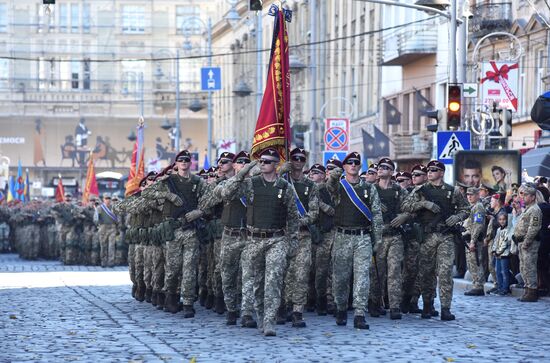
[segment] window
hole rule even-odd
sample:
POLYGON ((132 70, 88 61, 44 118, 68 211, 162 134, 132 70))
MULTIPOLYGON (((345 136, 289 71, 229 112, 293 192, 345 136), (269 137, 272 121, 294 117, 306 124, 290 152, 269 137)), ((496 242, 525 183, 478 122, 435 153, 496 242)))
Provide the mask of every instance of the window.
POLYGON ((201 30, 201 26, 200 22, 196 22, 190 21, 187 19, 200 16, 200 6, 176 6, 176 28, 177 34, 181 34, 188 32, 192 34, 200 34, 201 30), (185 32, 183 27, 185 26, 185 32))
POLYGON ((8 88, 9 74, 9 61, 6 59, 0 59, 0 89, 4 89, 8 88))
POLYGON ((6 32, 7 30, 7 18, 8 20, 7 11, 7 5, 5 4, 0 4, 0 32, 6 32))
POLYGON ((122 23, 122 33, 144 33, 146 24, 145 15, 145 6, 140 6, 127 5, 123 6, 122 23))
POLYGON ((42 90, 47 88, 47 78, 49 73, 47 69, 48 65, 48 61, 42 57, 39 57, 37 66, 38 66, 38 90, 42 90))
POLYGON ((59 4, 59 29, 61 33, 67 32, 68 22, 68 5, 66 4, 59 4))
POLYGON ((77 60, 72 60, 71 63, 71 88, 74 89, 79 89, 79 80, 80 66, 80 62, 77 60))
POLYGON ((82 25, 83 31, 84 33, 88 33, 90 32, 91 24, 91 20, 90 5, 88 4, 83 4, 82 7, 82 25))
POLYGON ((135 94, 139 91, 140 85, 140 74, 143 74, 146 65, 146 61, 135 61, 127 60, 121 62, 122 72, 122 88, 121 90, 123 94, 135 94))
POLYGON ((57 64, 54 58, 49 59, 49 88, 54 90, 57 86, 57 64))
POLYGON ((91 79, 90 60, 88 59, 84 59, 83 64, 83 89, 88 90, 90 90, 91 83, 91 79))
POLYGON ((76 34, 79 30, 79 4, 75 3, 71 3, 71 32, 76 34))
POLYGON ((545 61, 544 51, 545 50, 541 49, 537 51, 536 70, 536 79, 535 77, 536 84, 536 91, 535 98, 542 94, 544 92, 544 88, 543 79, 546 68, 545 61))

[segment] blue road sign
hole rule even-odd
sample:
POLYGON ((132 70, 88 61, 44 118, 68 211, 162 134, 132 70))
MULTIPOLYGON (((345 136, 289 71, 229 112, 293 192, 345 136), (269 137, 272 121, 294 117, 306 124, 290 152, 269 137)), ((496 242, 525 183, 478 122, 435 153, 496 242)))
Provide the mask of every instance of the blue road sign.
POLYGON ((214 91, 221 90, 221 68, 217 67, 205 67, 201 69, 201 91, 214 91))
POLYGON ((337 159, 341 161, 343 161, 347 154, 347 152, 329 151, 324 151, 323 154, 323 165, 326 165, 327 161, 332 158, 337 159))
POLYGON ((470 131, 441 131, 437 133, 437 150, 438 160, 446 164, 453 164, 454 156, 457 151, 464 150, 471 150, 471 135, 470 131))

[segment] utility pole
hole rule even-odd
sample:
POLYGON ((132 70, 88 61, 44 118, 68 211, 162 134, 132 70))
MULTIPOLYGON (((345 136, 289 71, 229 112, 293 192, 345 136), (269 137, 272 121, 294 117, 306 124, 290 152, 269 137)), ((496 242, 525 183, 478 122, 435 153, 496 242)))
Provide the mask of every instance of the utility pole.
MULTIPOLYGON (((208 92, 208 137, 207 154, 210 162, 212 162, 212 157, 211 153, 212 149, 212 106, 213 108, 212 101, 212 92, 210 89, 208 92)), ((207 42, 208 46, 208 66, 211 67, 212 65, 212 27, 210 18, 208 18, 207 26, 208 38, 207 42)))
POLYGON ((177 154, 180 150, 180 135, 181 131, 180 126, 180 78, 179 69, 180 63, 179 52, 179 48, 176 51, 176 110, 175 125, 176 129, 175 142, 175 150, 177 154))
MULTIPOLYGON (((317 60, 317 45, 313 45, 310 50, 312 52, 310 68, 311 74, 311 94, 312 98, 311 103, 310 140, 314 141, 310 144, 311 150, 310 160, 314 163, 318 161, 317 154, 317 119, 317 101, 316 93, 317 83, 317 68, 316 64, 317 60)), ((310 0, 310 21, 311 25, 310 36, 310 43, 315 43, 317 40, 317 21, 316 0, 310 0)))

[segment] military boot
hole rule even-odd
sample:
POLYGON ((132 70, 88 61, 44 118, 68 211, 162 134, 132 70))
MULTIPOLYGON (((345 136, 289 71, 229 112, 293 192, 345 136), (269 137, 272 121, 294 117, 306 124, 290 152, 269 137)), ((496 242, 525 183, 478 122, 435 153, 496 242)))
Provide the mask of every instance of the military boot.
POLYGON ((186 318, 193 318, 195 315, 195 311, 192 305, 183 305, 183 317, 186 318))
POLYGON ((439 318, 443 321, 450 321, 455 320, 455 316, 450 312, 450 308, 442 308, 441 311, 441 318, 439 318))
POLYGON ((412 300, 410 301, 408 309, 410 314, 418 314, 422 313, 422 310, 418 307, 418 303, 417 301, 413 302, 412 300))
POLYGON ((153 302, 152 301, 152 288, 147 288, 145 292, 145 301, 149 303, 153 302))
POLYGON ((292 315, 292 327, 299 328, 307 327, 306 326, 306 324, 304 320, 301 312, 293 312, 292 315))
POLYGON ((212 309, 212 308, 214 305, 214 295, 210 294, 208 294, 205 303, 205 308, 208 309, 212 309))
POLYGON ((435 317, 439 316, 439 312, 435 309, 433 299, 431 302, 431 314, 434 318, 435 317))
POLYGON ((237 313, 233 311, 229 311, 227 312, 226 321, 226 325, 236 325, 237 317, 237 313))
POLYGON ((153 292, 151 296, 151 303, 153 306, 157 306, 158 304, 158 294, 155 292, 153 292))
POLYGON ((158 310, 162 310, 164 309, 165 295, 164 293, 158 293, 157 296, 157 308, 158 310))
POLYGON ((222 315, 225 311, 225 304, 223 296, 216 296, 215 300, 215 304, 214 311, 220 315, 222 315))
POLYGON ((276 336, 275 324, 274 324, 270 321, 268 322, 266 322, 263 328, 263 330, 264 336, 276 336))
POLYGON ((317 305, 316 310, 318 315, 321 316, 326 316, 327 314, 327 301, 326 296, 324 297, 319 297, 317 301, 317 305))
POLYGON ((283 304, 281 304, 278 309, 277 311, 276 324, 279 325, 284 325, 286 322, 286 306, 283 304))
POLYGON ((526 294, 518 301, 525 302, 537 302, 538 300, 538 293, 537 289, 526 288, 526 294))
POLYGON ((142 302, 145 300, 146 289, 144 284, 139 284, 136 293, 136 297, 135 297, 137 301, 142 302))
POLYGON ((293 305, 290 303, 286 305, 286 322, 292 322, 293 320, 293 305))
POLYGON ((345 326, 347 323, 347 311, 339 311, 339 309, 336 313, 336 324, 340 326, 345 326))
POLYGON ((423 309, 421 314, 421 318, 424 319, 430 319, 432 316, 432 306, 430 301, 427 301, 423 303, 423 309))
POLYGON ((316 301, 314 298, 308 298, 308 300, 305 308, 307 312, 313 312, 315 311, 316 301))
POLYGON ((366 323, 365 318, 364 316, 355 316, 354 319, 354 328, 359 329, 369 329, 369 325, 366 323))
POLYGON ((401 311, 405 314, 409 313, 409 309, 411 298, 411 296, 409 295, 404 295, 401 303, 400 306, 401 311))
POLYGON ((137 289, 137 285, 135 284, 132 285, 132 290, 131 294, 134 299, 136 296, 137 289))
POLYGON ((251 315, 243 315, 241 319, 241 326, 245 328, 257 328, 257 324, 254 320, 251 315))
POLYGON ((204 307, 207 299, 207 293, 206 289, 202 289, 199 294, 199 304, 204 307))
POLYGON ((369 300, 368 305, 368 310, 371 317, 380 317, 380 310, 379 306, 374 302, 375 301, 369 300))
POLYGON ((167 293, 169 294, 166 294, 164 306, 164 311, 172 313, 177 313, 179 309, 178 306, 179 295, 171 293, 167 293))
POLYGON ((481 288, 474 288, 464 292, 464 295, 467 296, 484 296, 485 294, 483 289, 481 288))
POLYGON ((328 314, 332 315, 336 317, 336 307, 334 303, 335 302, 328 302, 327 300, 327 314, 328 314))
POLYGON ((392 308, 394 309, 390 309, 390 319, 393 320, 398 320, 402 319, 402 315, 400 309, 398 308, 392 308))

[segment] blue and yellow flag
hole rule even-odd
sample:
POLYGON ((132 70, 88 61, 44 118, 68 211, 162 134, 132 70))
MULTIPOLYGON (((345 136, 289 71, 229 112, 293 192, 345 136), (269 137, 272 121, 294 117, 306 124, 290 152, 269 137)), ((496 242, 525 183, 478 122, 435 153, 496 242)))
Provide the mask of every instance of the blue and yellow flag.
POLYGON ((18 171, 16 180, 15 185, 15 196, 14 194, 15 199, 17 199, 21 201, 24 201, 24 181, 23 179, 21 162, 19 159, 18 164, 18 171))
POLYGON ((14 181, 13 176, 10 175, 9 178, 7 196, 6 201, 9 203, 15 199, 14 194, 14 181))
POLYGON ((23 200, 28 202, 29 200, 30 202, 30 188, 29 175, 29 171, 27 167, 26 172, 26 176, 24 186, 23 200))

